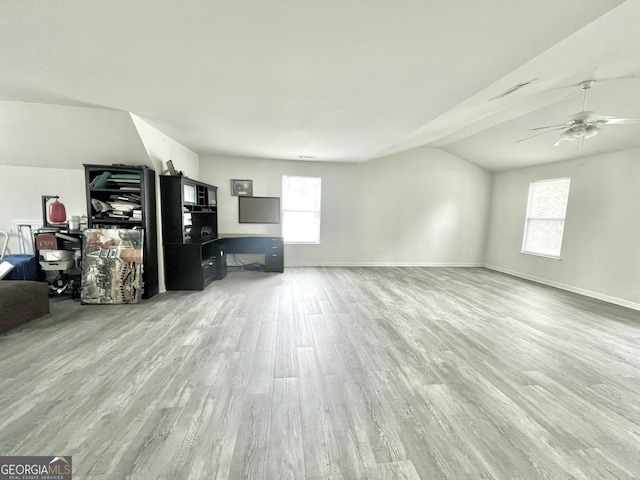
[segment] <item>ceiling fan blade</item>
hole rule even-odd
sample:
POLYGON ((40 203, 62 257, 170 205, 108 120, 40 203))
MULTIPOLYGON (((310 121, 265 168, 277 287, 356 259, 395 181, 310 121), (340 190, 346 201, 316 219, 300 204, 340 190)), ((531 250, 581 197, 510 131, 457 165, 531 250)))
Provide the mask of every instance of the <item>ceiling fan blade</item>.
POLYGON ((565 125, 561 125, 563 126, 557 126, 552 130, 547 130, 549 131, 539 133, 522 139, 516 141, 515 143, 519 143, 545 134, 554 132, 555 131, 564 130, 568 127, 565 125))
POLYGON ((561 136, 561 138, 560 136, 556 142, 555 142, 553 146, 556 147, 568 140, 561 136))
POLYGON ((600 120, 596 120, 597 123, 610 124, 629 124, 640 123, 640 117, 630 117, 626 118, 610 117, 605 117, 600 120))
POLYGON ((528 130, 534 131, 551 128, 567 128, 571 126, 573 124, 569 122, 567 123, 555 125, 551 125, 540 127, 532 128, 528 130))

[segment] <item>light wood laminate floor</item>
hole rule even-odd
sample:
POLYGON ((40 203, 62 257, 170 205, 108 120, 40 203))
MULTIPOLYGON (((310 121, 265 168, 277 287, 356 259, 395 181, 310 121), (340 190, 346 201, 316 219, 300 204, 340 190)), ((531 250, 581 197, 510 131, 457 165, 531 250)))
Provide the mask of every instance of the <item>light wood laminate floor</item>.
POLYGON ((74 479, 422 479, 640 479, 640 313, 479 268, 387 268, 288 268, 283 275, 234 271, 202 292, 168 292, 139 305, 83 306, 70 300, 52 301, 52 314, 0 337, 0 455, 73 455, 74 479))

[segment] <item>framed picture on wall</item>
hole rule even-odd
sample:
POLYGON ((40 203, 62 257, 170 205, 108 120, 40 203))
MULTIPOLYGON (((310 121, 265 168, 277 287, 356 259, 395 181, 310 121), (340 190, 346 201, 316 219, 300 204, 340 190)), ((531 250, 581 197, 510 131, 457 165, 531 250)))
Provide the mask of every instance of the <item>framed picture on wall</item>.
POLYGON ((253 180, 247 180, 231 179, 231 194, 235 196, 253 196, 253 180))

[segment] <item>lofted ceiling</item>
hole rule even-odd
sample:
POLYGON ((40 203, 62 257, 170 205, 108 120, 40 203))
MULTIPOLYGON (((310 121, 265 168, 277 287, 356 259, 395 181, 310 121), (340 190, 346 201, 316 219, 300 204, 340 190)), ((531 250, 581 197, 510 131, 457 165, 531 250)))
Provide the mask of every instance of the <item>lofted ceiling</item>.
POLYGON ((530 128, 561 123, 582 107, 582 93, 577 84, 586 79, 598 80, 589 92, 587 108, 603 114, 640 118, 640 2, 636 0, 428 0, 243 0, 185 0, 33 1, 3 0, 0 5, 0 101, 82 106, 132 112, 200 155, 220 154, 266 158, 359 162, 423 145, 439 147, 493 171, 631 148, 640 147, 640 124, 603 126, 600 134, 585 141, 554 146, 557 132, 518 142, 532 134, 530 128), (517 84, 533 80, 530 84, 501 99, 489 100, 517 84))

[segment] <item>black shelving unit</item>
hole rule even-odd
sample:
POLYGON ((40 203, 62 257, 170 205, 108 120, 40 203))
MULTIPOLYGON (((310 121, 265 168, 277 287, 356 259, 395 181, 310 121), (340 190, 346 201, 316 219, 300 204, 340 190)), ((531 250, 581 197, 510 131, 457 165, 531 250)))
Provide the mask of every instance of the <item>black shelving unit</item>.
POLYGON ((89 228, 133 228, 144 229, 143 278, 143 298, 150 298, 159 292, 158 279, 157 236, 155 171, 145 166, 101 165, 84 164, 89 228))
POLYGON ((171 290, 203 290, 212 280, 223 278, 226 274, 226 266, 223 243, 218 242, 217 202, 217 187, 200 182, 181 176, 170 176, 162 175, 160 179, 161 194, 163 245, 166 289, 171 290))

